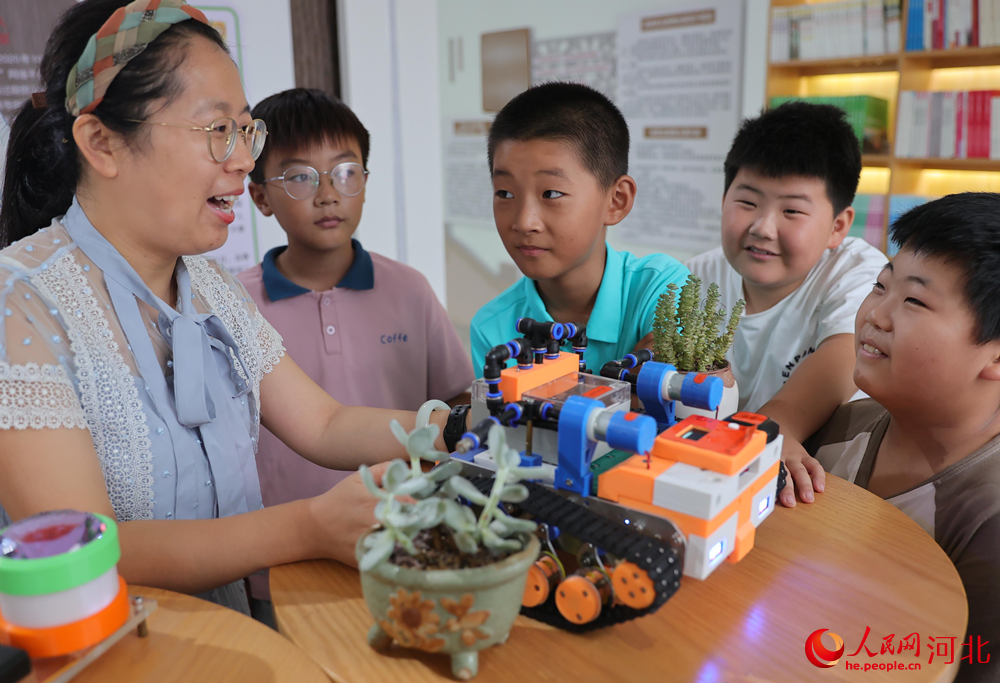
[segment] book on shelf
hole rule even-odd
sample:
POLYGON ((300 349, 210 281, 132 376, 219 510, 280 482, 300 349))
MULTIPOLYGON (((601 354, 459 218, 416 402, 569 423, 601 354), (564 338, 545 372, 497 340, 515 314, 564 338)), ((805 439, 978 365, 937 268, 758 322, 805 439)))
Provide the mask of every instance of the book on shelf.
POLYGON ((986 47, 1000 45, 1000 0, 910 0, 905 47, 906 51, 952 49, 966 47, 986 47))
POLYGON ((1000 159, 1000 91, 982 90, 950 92, 903 91, 899 94, 895 145, 895 157, 900 158, 987 159, 1000 159))
POLYGON ((885 154, 889 152, 888 133, 888 101, 868 95, 856 96, 813 96, 809 97, 777 96, 771 98, 769 107, 774 108, 786 102, 796 100, 819 104, 828 104, 836 106, 845 111, 848 121, 859 141, 863 153, 876 154, 885 154))
POLYGON ((848 236, 858 237, 880 249, 884 249, 891 258, 898 252, 898 246, 889 240, 886 231, 886 225, 891 226, 902 215, 911 209, 929 201, 933 198, 917 195, 896 194, 888 196, 881 194, 857 194, 852 205, 855 210, 855 218, 848 236), (888 221, 885 219, 888 212, 888 221))
POLYGON ((802 5, 773 7, 771 11, 770 62, 776 63, 800 60, 816 60, 896 53, 900 48, 901 16, 900 0, 848 0, 802 5))
MULTIPOLYGON (((931 200, 934 197, 928 197, 917 195, 896 194, 889 196, 889 216, 888 225, 891 227, 896 221, 901 216, 910 210, 931 200)), ((887 235, 886 242, 886 254, 891 258, 898 252, 899 248, 887 235)))
POLYGON ((881 194, 857 194, 852 205, 855 210, 855 218, 848 235, 861 238, 881 250, 884 246, 884 231, 886 212, 886 196, 881 194))

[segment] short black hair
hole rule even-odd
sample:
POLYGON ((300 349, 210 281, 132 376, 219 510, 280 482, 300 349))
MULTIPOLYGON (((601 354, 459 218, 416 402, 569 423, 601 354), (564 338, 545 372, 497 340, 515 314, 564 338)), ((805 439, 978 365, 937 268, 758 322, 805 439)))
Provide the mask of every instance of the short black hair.
POLYGON ((939 258, 955 265, 963 271, 965 299, 976 320, 975 340, 978 345, 1000 339, 1000 221, 1000 193, 968 192, 950 195, 913 208, 895 221, 889 230, 889 237, 902 249, 908 249, 921 256, 939 258))
POLYGON ((491 175, 496 148, 505 141, 549 140, 567 142, 575 148, 583 165, 604 188, 610 188, 619 177, 628 173, 629 135, 628 126, 622 113, 605 95, 586 85, 562 82, 551 82, 532 87, 513 98, 497 114, 490 129, 488 140, 488 162, 491 175))
POLYGON ((792 101, 743 122, 733 141, 724 163, 726 193, 741 168, 768 177, 800 176, 819 179, 825 182, 827 194, 836 216, 853 203, 861 173, 862 161, 859 142, 842 109, 832 105, 792 101))
POLYGON ((266 143, 250 175, 251 181, 258 183, 264 181, 264 169, 271 150, 291 151, 326 142, 356 141, 360 148, 363 166, 367 169, 370 141, 369 133, 351 109, 340 100, 318 89, 304 88, 294 88, 269 96, 257 104, 252 111, 253 118, 263 120, 267 127, 268 134, 266 143))

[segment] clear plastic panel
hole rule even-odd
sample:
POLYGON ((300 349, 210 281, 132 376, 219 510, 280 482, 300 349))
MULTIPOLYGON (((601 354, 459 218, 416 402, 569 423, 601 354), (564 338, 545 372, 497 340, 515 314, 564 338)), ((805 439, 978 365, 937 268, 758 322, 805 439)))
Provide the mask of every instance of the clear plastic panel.
POLYGON ((484 379, 480 378, 474 381, 471 390, 472 403, 485 403, 487 391, 488 388, 484 379))
POLYGON ((629 403, 631 394, 630 385, 626 382, 605 378, 597 375, 573 373, 542 385, 523 394, 523 398, 549 402, 559 407, 571 396, 582 396, 595 399, 602 402, 605 407, 611 407, 621 403, 629 403))
MULTIPOLYGON (((631 394, 630 385, 626 382, 605 378, 597 375, 576 373, 572 373, 523 393, 523 398, 539 401, 547 401, 559 406, 570 396, 580 395, 599 400, 607 407, 629 402, 631 394)), ((487 390, 486 380, 478 379, 472 384, 472 403, 485 403, 487 390)))

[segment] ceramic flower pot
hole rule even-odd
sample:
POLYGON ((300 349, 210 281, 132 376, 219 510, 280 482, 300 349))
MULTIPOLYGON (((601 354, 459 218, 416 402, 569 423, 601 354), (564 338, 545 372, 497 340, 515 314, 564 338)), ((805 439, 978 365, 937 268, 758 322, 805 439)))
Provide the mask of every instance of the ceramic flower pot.
MULTIPOLYGON (((539 540, 531 534, 523 550, 495 564, 479 568, 448 570, 420 570, 400 567, 385 561, 368 572, 361 572, 362 589, 367 606, 375 621, 368 634, 368 642, 376 650, 386 649, 394 640, 399 646, 450 655, 453 675, 467 681, 478 673, 478 651, 506 641, 511 627, 520 610, 527 573, 539 554, 539 540)), ((364 553, 363 536, 356 545, 356 557, 360 560, 364 553)))
POLYGON ((739 389, 731 368, 731 364, 727 361, 723 368, 703 373, 707 375, 718 377, 723 380, 724 386, 723 395, 719 405, 718 411, 710 411, 692 408, 677 402, 675 406, 675 416, 678 421, 692 415, 700 415, 712 418, 725 418, 739 411, 739 389))

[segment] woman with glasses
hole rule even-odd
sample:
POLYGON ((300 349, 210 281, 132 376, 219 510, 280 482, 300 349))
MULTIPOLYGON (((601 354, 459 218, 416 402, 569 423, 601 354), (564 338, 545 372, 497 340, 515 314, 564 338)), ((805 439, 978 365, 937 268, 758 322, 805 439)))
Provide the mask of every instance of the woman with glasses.
POLYGON ((114 515, 120 523, 121 573, 131 582, 192 593, 247 611, 241 578, 274 564, 321 556, 352 561, 354 540, 371 522, 372 503, 355 475, 319 497, 263 509, 254 456, 261 422, 299 454, 322 466, 349 470, 404 454, 387 427, 393 417, 412 427, 413 413, 342 406, 320 389, 285 355, 282 341, 231 274, 199 255, 223 245, 233 218, 233 204, 266 139, 265 125, 251 119, 238 72, 221 38, 199 11, 176 0, 85 0, 68 11, 55 28, 40 68, 46 91, 22 106, 12 125, 0 224, 0 377, 0 524, 47 510, 71 508, 114 515))

